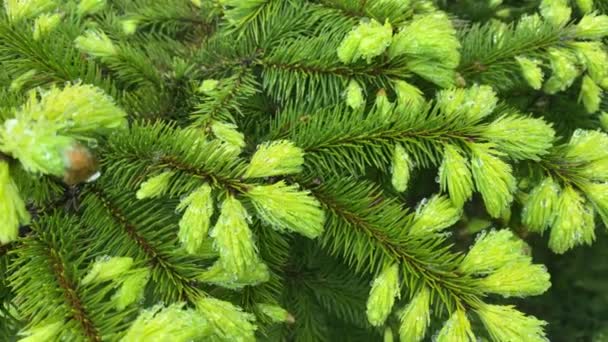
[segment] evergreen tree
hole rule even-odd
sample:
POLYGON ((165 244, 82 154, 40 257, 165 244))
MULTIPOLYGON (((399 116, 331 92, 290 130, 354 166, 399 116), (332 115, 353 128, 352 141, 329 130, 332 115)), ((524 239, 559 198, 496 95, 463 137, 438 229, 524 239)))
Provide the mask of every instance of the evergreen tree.
POLYGON ((0 341, 442 341, 607 341, 604 225, 608 224, 608 134, 608 104, 601 98, 608 85, 608 0, 362 0, 4 0, 0 16, 0 341))

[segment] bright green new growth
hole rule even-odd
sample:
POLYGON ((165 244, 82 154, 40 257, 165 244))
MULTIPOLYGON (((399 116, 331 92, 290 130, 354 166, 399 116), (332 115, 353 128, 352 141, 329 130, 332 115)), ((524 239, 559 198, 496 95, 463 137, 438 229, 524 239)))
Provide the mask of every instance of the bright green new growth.
POLYGON ((100 89, 90 85, 76 83, 67 85, 62 89, 54 87, 42 92, 38 95, 31 93, 28 101, 16 116, 59 125, 61 131, 80 134, 92 131, 110 132, 117 129, 123 129, 127 127, 126 112, 114 104, 114 100, 100 89))
POLYGON ((241 342, 255 341, 254 333, 257 327, 251 322, 255 319, 253 315, 244 312, 239 308, 227 302, 213 298, 207 297, 196 302, 197 309, 205 318, 216 336, 225 341, 243 341, 241 342))
POLYGON ((0 150, 17 158, 26 170, 33 173, 38 173, 60 175, 64 172, 65 167, 64 154, 75 141, 71 138, 66 136, 56 135, 59 128, 43 121, 31 121, 20 119, 9 119, 4 122, 4 127, 0 127, 0 150))
POLYGON ((608 158, 601 158, 603 159, 598 159, 591 161, 587 164, 585 168, 580 171, 581 175, 582 175, 591 180, 602 182, 608 180, 608 158))
POLYGON ((529 247, 524 241, 514 236, 512 231, 506 230, 483 232, 479 234, 474 245, 459 265, 459 270, 471 274, 475 274, 482 277, 477 279, 478 286, 482 291, 502 295, 506 297, 516 296, 521 297, 543 294, 551 285, 549 273, 543 265, 533 265, 532 260, 528 253, 529 247))
POLYGON ((578 129, 573 133, 569 142, 561 146, 552 153, 553 158, 558 158, 563 163, 569 163, 572 167, 566 177, 557 173, 547 175, 540 183, 533 188, 523 202, 522 221, 530 231, 543 232, 550 226, 549 246, 554 252, 560 254, 572 249, 577 245, 590 244, 595 240, 595 211, 605 222, 606 214, 606 202, 603 194, 606 190, 605 182, 608 178, 608 155, 605 149, 608 145, 608 137, 603 132, 583 130, 578 129))
POLYGON ((94 14, 103 10, 106 5, 106 0, 81 0, 78 5, 77 11, 81 16, 87 15, 94 14))
POLYGON ((491 87, 476 85, 466 89, 453 89, 440 91, 437 95, 437 103, 442 112, 449 116, 460 117, 471 123, 477 122, 493 112, 498 101, 496 94, 491 87))
POLYGON ((540 7, 540 12, 543 17, 548 21, 555 26, 560 27, 564 26, 569 21, 571 14, 571 9, 568 5, 568 0, 542 0, 540 7))
POLYGON ((136 342, 144 340, 164 341, 169 340, 179 342, 186 342, 194 339, 207 338, 211 335, 211 328, 208 323, 203 314, 191 309, 182 309, 184 303, 175 303, 167 307, 161 305, 157 305, 149 309, 142 311, 138 317, 128 330, 126 335, 119 341, 124 342, 136 342))
POLYGON ((139 22, 139 20, 135 19, 126 19, 128 20, 123 20, 121 23, 122 30, 126 35, 130 35, 134 34, 137 30, 139 22))
POLYGON ((407 111, 415 112, 419 112, 423 107, 425 103, 425 99, 421 91, 416 87, 402 80, 397 80, 399 81, 394 82, 394 86, 397 98, 398 107, 397 108, 398 111, 409 112, 407 111))
POLYGON ((48 13, 44 13, 37 17, 34 23, 34 31, 33 36, 34 40, 38 40, 45 36, 56 28, 59 24, 63 16, 59 13, 50 14, 48 13))
POLYGON ((459 269, 463 272, 474 274, 488 274, 509 264, 523 262, 531 262, 531 258, 527 254, 528 246, 524 241, 517 237, 509 230, 505 229, 501 230, 492 230, 487 233, 484 231, 477 236, 474 244, 459 266, 459 269))
POLYGON ((217 88, 220 82, 220 81, 213 79, 208 79, 203 81, 198 89, 198 91, 208 95, 211 95, 213 91, 217 88))
POLYGON ((409 234, 421 236, 438 232, 451 226, 459 220, 462 214, 462 208, 455 206, 449 198, 442 196, 436 195, 426 201, 426 199, 421 202, 416 210, 416 213, 414 221, 410 228, 409 234))
POLYGON ((384 268, 380 274, 374 279, 367 302, 367 308, 366 312, 368 321, 374 326, 382 326, 391 312, 395 301, 395 298, 400 296, 400 289, 399 264, 394 264, 384 268))
POLYGON ((296 232, 309 238, 314 238, 318 236, 323 232, 325 219, 324 211, 320 207, 319 202, 306 191, 298 190, 298 185, 288 185, 281 181, 271 185, 261 185, 253 187, 247 194, 261 219, 278 231, 288 230, 296 232))
POLYGON ((439 169, 439 175, 441 190, 444 192, 448 192, 451 199, 455 206, 461 208, 471 197, 473 193, 473 181, 469 161, 464 157, 462 152, 454 146, 446 143, 444 150, 443 159, 439 169))
POLYGON ((126 113, 115 105, 112 99, 99 89, 91 85, 75 84, 68 84, 62 89, 55 87, 39 92, 31 91, 27 101, 16 113, 14 118, 4 121, 4 125, 0 127, 0 150, 18 159, 28 172, 58 175, 62 175, 67 165, 65 155, 76 142, 76 138, 80 138, 97 133, 109 133, 115 130, 126 128, 126 113))
POLYGON ((143 299, 145 287, 150 277, 150 273, 148 269, 143 268, 134 270, 129 274, 123 275, 121 280, 122 284, 116 293, 112 297, 112 301, 118 310, 124 310, 126 307, 143 299))
POLYGON ((570 158, 573 160, 581 162, 590 162, 608 157, 608 135, 598 131, 592 131, 579 129, 574 132, 565 152, 565 157, 570 158))
POLYGON ((546 82, 544 88, 545 91, 550 94, 554 94, 560 91, 563 91, 572 85, 575 79, 580 75, 581 71, 577 66, 577 61, 576 56, 567 49, 559 48, 552 48, 548 50, 548 56, 552 71, 552 75, 546 82))
POLYGON ((497 341, 521 341, 542 342, 547 341, 542 327, 547 323, 537 319, 533 316, 527 316, 510 306, 484 304, 479 308, 475 310, 492 338, 497 341))
POLYGON ((249 262, 248 264, 250 265, 245 274, 237 275, 226 269, 221 261, 217 262, 197 276, 197 279, 203 282, 217 285, 229 289, 237 290, 249 286, 254 286, 266 282, 270 279, 270 273, 267 265, 263 262, 258 260, 257 262, 249 262))
POLYGON ((346 102, 348 106, 355 110, 361 108, 365 104, 365 100, 363 95, 363 91, 361 87, 355 80, 351 80, 348 85, 346 91, 346 102))
POLYGON ((590 205, 585 203, 584 198, 575 190, 570 186, 566 186, 561 192, 558 200, 555 206, 555 210, 560 214, 556 215, 549 241, 549 247, 555 252, 561 254, 579 244, 590 244, 595 240, 594 225, 594 213, 593 209, 590 205))
POLYGON ((116 56, 118 52, 116 47, 110 39, 104 32, 96 30, 91 30, 86 32, 82 35, 76 38, 75 42, 75 46, 80 50, 92 56, 105 58, 112 57, 116 56))
POLYGON ((388 21, 383 25, 373 19, 368 22, 362 22, 350 32, 344 39, 338 49, 337 53, 340 60, 346 64, 354 63, 360 59, 365 59, 369 64, 374 57, 378 56, 384 52, 391 42, 392 34, 392 27, 388 21))
POLYGON ((400 322, 399 335, 401 341, 408 341, 417 342, 423 340, 424 338, 430 322, 430 295, 431 291, 426 287, 422 287, 416 294, 403 310, 400 314, 400 322))
POLYGON ((237 130, 237 126, 233 124, 216 121, 211 124, 211 130, 215 136, 215 137, 224 142, 231 147, 236 151, 240 153, 243 147, 245 146, 244 135, 237 130))
POLYGON ((512 262, 501 267, 487 276, 479 280, 478 284, 479 288, 486 292, 490 293, 499 294, 505 297, 513 297, 511 296, 523 297, 539 295, 545 292, 551 286, 549 273, 543 265, 533 265, 529 260, 518 262, 512 262))
POLYGON ((541 89, 544 75, 542 70, 540 66, 541 61, 524 57, 517 56, 516 60, 520 66, 522 75, 524 78, 533 89, 537 90, 541 89))
POLYGON ((248 222, 250 219, 246 210, 236 198, 229 196, 224 201, 221 206, 221 213, 210 235, 214 240, 214 246, 220 255, 219 262, 222 266, 222 270, 232 276, 235 281, 245 277, 260 263, 253 235, 249 227, 248 222))
POLYGON ((407 67, 414 73, 442 87, 448 87, 454 84, 455 78, 454 69, 458 66, 460 59, 459 49, 460 45, 451 22, 443 12, 434 12, 414 17, 412 21, 403 27, 392 39, 388 53, 391 58, 402 56, 408 58, 407 67))
POLYGON ((283 322, 294 323, 294 318, 288 311, 277 305, 262 303, 259 304, 257 304, 257 308, 265 315, 273 321, 278 323, 283 322))
POLYGON ((0 244, 6 244, 13 241, 17 238, 20 224, 27 224, 30 220, 30 216, 26 209, 25 205, 14 182, 11 178, 9 172, 9 164, 0 160, 0 218, 2 219, 2 223, 0 226, 0 244))
POLYGON ((413 167, 413 163, 409 155, 405 150, 401 144, 396 145, 393 153, 392 164, 392 184, 397 191, 402 192, 406 190, 410 179, 410 172, 413 167))
POLYGON ((33 342, 50 341, 56 338, 57 335, 63 327, 63 323, 59 321, 60 322, 49 323, 28 329, 19 335, 26 336, 18 340, 20 342, 33 342))
POLYGON ((136 194, 136 198, 139 199, 153 198, 161 196, 165 193, 168 188, 171 178, 175 172, 167 171, 152 177, 147 180, 140 185, 139 189, 136 194))
POLYGON ((304 152, 290 141, 283 140, 264 143, 258 146, 257 150, 253 156, 244 177, 250 178, 267 177, 281 175, 287 175, 301 172, 304 161, 304 152))
POLYGON ((482 135, 496 144, 497 149, 505 152, 512 158, 516 160, 540 160, 542 155, 545 155, 552 146, 554 141, 554 131, 551 126, 541 119, 521 117, 516 115, 503 116, 494 121, 483 130, 482 135))
POLYGON ((377 92, 374 107, 379 116, 385 119, 389 119, 394 113, 394 104, 390 102, 387 95, 385 90, 381 89, 377 92))
POLYGON ((608 15, 598 15, 593 13, 584 16, 576 26, 576 31, 578 35, 582 38, 587 39, 602 39, 608 35, 608 15))
POLYGON ((383 341, 386 342, 393 342, 394 340, 394 335, 392 330, 390 327, 386 327, 384 331, 383 341))
POLYGON ((458 309, 451 314, 450 318, 446 321, 441 329, 437 335, 435 340, 438 342, 449 342, 454 341, 473 342, 477 340, 471 329, 471 325, 464 311, 458 309))
POLYGON ((580 93, 579 98, 583 103, 586 109, 589 113, 593 113, 598 111, 600 107, 601 98, 602 92, 601 88, 596 84, 592 78, 586 75, 583 79, 580 93))
POLYGON ((594 7, 594 5, 593 0, 576 0, 576 3, 579 9, 585 14, 587 14, 593 11, 594 7))
POLYGON ((511 203, 513 199, 513 191, 515 190, 516 182, 510 166, 496 156, 497 153, 488 146, 478 145, 471 145, 473 154, 471 162, 471 168, 474 181, 475 179, 476 188, 481 194, 488 212, 493 217, 500 217, 502 213, 511 203))
POLYGON ((40 14, 55 9, 57 5, 54 0, 4 0, 4 9, 8 17, 12 21, 18 21, 27 19, 35 17, 40 14))
POLYGON ((85 285, 92 283, 99 283, 115 279, 129 270, 133 264, 133 259, 129 257, 110 257, 106 256, 98 259, 93 264, 90 271, 87 274, 82 280, 81 283, 85 285))
POLYGON ((525 202, 522 212, 522 221, 530 230, 542 233, 544 231, 553 223, 554 213, 558 205, 558 198, 560 190, 559 186, 556 184, 552 177, 547 177, 534 188, 525 202))
POLYGON ((571 46, 577 55, 579 62, 583 63, 586 68, 587 73, 596 84, 601 84, 608 75, 608 69, 606 66, 606 62, 608 62, 608 54, 601 42, 595 41, 588 41, 586 42, 581 42, 571 43, 571 46))
POLYGON ((176 209, 184 212, 179 222, 179 231, 178 236, 181 243, 189 254, 196 254, 200 251, 203 244, 207 237, 211 222, 211 217, 214 211, 214 205, 211 192, 211 188, 208 184, 204 184, 182 200, 176 209))
POLYGON ((21 75, 12 81, 10 86, 10 90, 16 92, 21 91, 25 83, 26 83, 36 76, 37 72, 36 70, 31 70, 21 75))

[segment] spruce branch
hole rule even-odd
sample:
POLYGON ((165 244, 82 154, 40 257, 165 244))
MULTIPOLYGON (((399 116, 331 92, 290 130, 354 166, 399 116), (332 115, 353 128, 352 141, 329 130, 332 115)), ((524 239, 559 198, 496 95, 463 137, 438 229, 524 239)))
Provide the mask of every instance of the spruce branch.
POLYGON ((524 117, 510 110, 498 109, 504 113, 502 117, 484 122, 483 117, 494 111, 494 104, 488 102, 480 108, 465 109, 460 107, 467 101, 459 96, 474 98, 488 96, 488 101, 492 101, 493 94, 489 89, 472 88, 464 93, 449 91, 443 92, 436 105, 418 109, 398 103, 378 106, 387 97, 380 95, 377 99, 377 107, 365 114, 347 109, 343 106, 329 107, 317 111, 317 115, 310 117, 305 114, 309 109, 288 108, 273 123, 270 134, 271 139, 287 138, 293 141, 306 152, 307 164, 313 169, 321 167, 326 170, 336 170, 345 169, 354 174, 359 174, 368 166, 374 166, 386 171, 392 159, 395 144, 400 143, 411 157, 416 165, 423 167, 440 165, 444 147, 450 145, 472 148, 475 144, 491 143, 514 159, 538 159, 539 155, 546 154, 552 140, 552 129, 541 121, 524 117), (518 147, 512 146, 514 137, 504 135, 505 129, 511 132, 524 123, 530 124, 528 128, 537 141, 518 142, 518 147), (523 149, 529 151, 522 154, 523 149))
POLYGON ((81 340, 92 341, 100 341, 124 328, 124 319, 133 312, 132 308, 121 312, 115 312, 109 303, 104 302, 104 296, 99 294, 107 293, 112 287, 106 286, 98 288, 96 293, 82 287, 78 278, 82 275, 84 261, 91 258, 91 254, 85 253, 81 243, 83 238, 81 227, 74 218, 53 214, 38 221, 32 226, 36 234, 25 239, 15 251, 16 257, 10 267, 11 274, 9 278, 11 288, 16 292, 13 301, 17 307, 21 316, 29 321, 28 328, 33 331, 50 323, 59 322, 63 328, 54 334, 81 340), (42 290, 37 284, 48 284, 42 290))
POLYGON ((203 89, 204 83, 200 90, 207 95, 202 99, 201 103, 196 106, 196 110, 191 116, 193 119, 193 126, 204 128, 209 128, 214 121, 218 121, 235 122, 236 115, 243 115, 242 106, 254 95, 258 92, 259 87, 249 68, 242 67, 237 69, 235 73, 232 77, 220 80, 213 80, 219 82, 216 86, 207 90, 203 89))
POLYGON ((268 265, 270 272, 269 280, 257 286, 248 286, 243 289, 242 293, 238 294, 238 299, 239 305, 249 312, 253 312, 256 316, 259 322, 264 325, 260 327, 262 332, 269 332, 272 322, 268 316, 263 314, 258 305, 259 303, 276 304, 280 303, 282 298, 285 286, 285 275, 291 250, 290 246, 291 238, 279 233, 258 221, 252 227, 255 234, 258 236, 260 256, 268 265))
POLYGON ((288 336, 296 341, 320 341, 329 340, 329 321, 326 313, 322 311, 320 306, 315 300, 314 296, 308 288, 304 287, 298 282, 298 278, 294 278, 287 286, 287 292, 293 294, 292 297, 287 299, 287 307, 297 318, 294 328, 288 336))
POLYGON ((505 26, 497 24, 477 24, 467 30, 462 39, 462 60, 459 71, 464 77, 482 83, 488 83, 504 89, 513 84, 513 80, 517 80, 519 72, 515 57, 522 55, 529 55, 534 56, 539 55, 549 47, 560 45, 562 41, 569 39, 572 33, 568 28, 559 28, 533 17, 517 25, 505 26))
POLYGON ((413 7, 409 2, 380 0, 362 1, 340 0, 320 0, 318 2, 321 6, 337 10, 342 15, 358 20, 364 18, 370 18, 383 23, 387 20, 397 26, 403 23, 410 18, 414 11, 413 7))
MULTIPOLYGON (((53 0, 6 1, 0 23, 0 149, 8 158, 0 157, 0 219, 10 219, 10 230, 0 226, 1 239, 14 241, 4 256, 0 245, 0 338, 14 339, 17 331, 28 340, 168 340, 181 341, 328 340, 392 340, 397 333, 402 341, 422 341, 434 333, 438 342, 489 337, 497 341, 543 341, 545 322, 514 309, 495 296, 535 297, 552 286, 548 271, 532 260, 531 247, 508 229, 480 231, 475 222, 490 216, 503 225, 519 224, 517 199, 523 206, 521 221, 528 230, 542 232, 551 227, 548 246, 559 253, 595 239, 594 216, 607 220, 605 134, 593 130, 603 121, 601 96, 608 76, 604 40, 608 18, 591 10, 589 2, 577 1, 577 12, 564 1, 540 1, 539 14, 516 18, 502 9, 529 9, 509 0, 487 3, 496 17, 517 19, 513 24, 487 23, 465 28, 453 13, 438 10, 434 1, 358 0, 168 0, 80 0, 64 4, 53 0), (561 109, 547 115, 527 94, 510 91, 524 84, 550 95, 564 90, 561 109), (98 175, 72 181, 72 158, 77 151, 98 175), (61 207, 75 196, 79 201, 77 210, 61 207), (576 131, 568 143, 555 136, 576 131), (450 230, 456 224, 463 229, 452 239, 450 230), (19 231, 19 224, 30 224, 31 232, 19 231)), ((543 259, 533 238, 535 259, 543 259)))
POLYGON ((220 0, 219 3, 224 6, 224 15, 229 24, 233 26, 236 29, 241 29, 245 26, 251 26, 255 24, 255 22, 262 21, 270 15, 279 11, 285 6, 291 5, 292 0, 285 1, 275 0, 247 0, 243 1, 227 0, 220 0))
POLYGON ((389 79, 404 79, 409 73, 404 64, 397 61, 380 63, 368 65, 346 66, 336 59, 335 51, 337 50, 339 41, 329 35, 325 35, 305 40, 298 40, 288 43, 285 47, 266 54, 259 63, 263 68, 263 86, 272 96, 281 101, 287 100, 293 96, 297 98, 320 99, 322 104, 334 103, 339 99, 347 84, 351 78, 363 83, 370 83, 380 87, 387 87, 389 79))
POLYGON ((84 198, 83 203, 86 207, 82 220, 89 223, 91 227, 105 227, 90 232, 96 237, 93 249, 106 253, 113 251, 118 255, 132 256, 137 260, 144 260, 155 274, 156 291, 160 297, 168 301, 181 300, 188 300, 193 301, 200 294, 200 290, 195 286, 195 275, 187 264, 183 264, 177 261, 183 259, 168 252, 174 249, 171 236, 175 234, 175 221, 165 219, 155 222, 146 217, 150 213, 156 212, 159 218, 164 216, 158 214, 159 207, 153 203, 148 203, 141 206, 129 208, 129 214, 123 212, 124 205, 133 194, 122 195, 115 199, 120 205, 115 204, 111 198, 96 186, 91 186, 88 195, 84 198), (166 242, 157 241, 154 237, 159 235, 155 228, 162 228, 161 232, 174 232, 168 236, 165 236, 166 242))
POLYGON ((365 314, 365 303, 368 286, 365 278, 356 277, 354 279, 349 269, 343 268, 341 262, 334 260, 328 255, 320 251, 310 251, 317 261, 310 265, 304 265, 312 271, 305 273, 307 277, 301 277, 302 283, 308 287, 314 290, 314 294, 317 301, 327 312, 333 313, 336 317, 340 317, 344 322, 365 328, 369 327, 365 314), (319 262, 321 260, 325 261, 323 263, 319 262))
POLYGON ((138 0, 134 1, 121 1, 120 4, 124 13, 121 19, 122 28, 125 34, 132 34, 138 32, 159 32, 175 36, 200 27, 208 30, 210 23, 203 17, 202 13, 197 13, 192 3, 188 1, 173 1, 138 0))
POLYGON ((21 23, 15 24, 0 20, 0 36, 3 42, 0 46, 0 60, 5 68, 16 77, 32 70, 36 70, 36 82, 32 85, 40 85, 57 82, 71 82, 79 80, 96 85, 112 94, 116 91, 111 82, 99 72, 99 67, 94 63, 81 58, 75 49, 71 48, 59 49, 54 48, 58 41, 63 42, 63 46, 68 46, 67 41, 71 37, 58 35, 54 37, 53 42, 46 39, 35 41, 29 34, 30 28, 21 23))
POLYGON ((522 213, 522 222, 528 227, 530 231, 543 233, 547 228, 551 228, 549 246, 555 253, 563 253, 579 244, 591 244, 595 239, 595 225, 594 218, 596 213, 606 225, 608 204, 604 195, 604 182, 606 178, 606 156, 601 147, 608 143, 608 137, 603 133, 596 131, 576 130, 572 136, 569 142, 554 147, 549 155, 538 163, 540 170, 540 175, 530 174, 531 178, 539 178, 541 182, 532 188, 528 195, 523 196, 522 201, 524 205, 522 213))
POLYGON ((311 190, 332 214, 329 219, 328 228, 320 242, 333 255, 339 255, 358 271, 376 273, 384 265, 391 262, 401 263, 405 277, 404 282, 408 288, 416 288, 419 280, 437 292, 438 297, 449 311, 454 307, 474 303, 479 293, 475 288, 469 287, 467 280, 456 273, 455 268, 458 257, 441 246, 445 239, 435 236, 428 237, 421 242, 407 237, 406 228, 411 226, 412 217, 391 199, 379 194, 378 190, 368 184, 347 185, 343 182, 328 183, 332 184, 311 190), (386 226, 386 221, 391 222, 391 226, 386 226))
POLYGON ((605 64, 608 59, 601 38, 608 32, 602 29, 608 17, 595 13, 587 13, 576 23, 570 21, 571 8, 564 2, 543 1, 540 7, 542 18, 537 14, 522 17, 516 24, 492 23, 474 26, 463 33, 463 58, 459 72, 467 79, 488 84, 502 90, 508 90, 522 83, 527 83, 535 89, 541 89, 550 95, 570 88, 576 78, 585 73, 581 87, 578 102, 582 102, 589 113, 598 112, 602 94, 601 86, 607 74, 605 64), (550 67, 552 75, 543 81, 546 65, 550 67))

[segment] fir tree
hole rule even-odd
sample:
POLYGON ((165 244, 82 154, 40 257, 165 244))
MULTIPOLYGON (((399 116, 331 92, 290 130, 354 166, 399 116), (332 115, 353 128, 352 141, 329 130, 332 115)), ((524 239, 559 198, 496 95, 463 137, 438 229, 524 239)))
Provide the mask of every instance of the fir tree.
POLYGON ((0 16, 0 341, 394 341, 533 341, 605 338, 608 321, 599 318, 562 326, 570 310, 585 311, 585 301, 606 295, 599 278, 606 265, 582 271, 586 255, 600 260, 606 238, 602 227, 608 224, 608 124, 608 107, 601 97, 608 86, 608 0, 479 1, 374 0, 4 0, 0 16), (552 310, 574 286, 590 295, 578 293, 573 308, 552 310))

